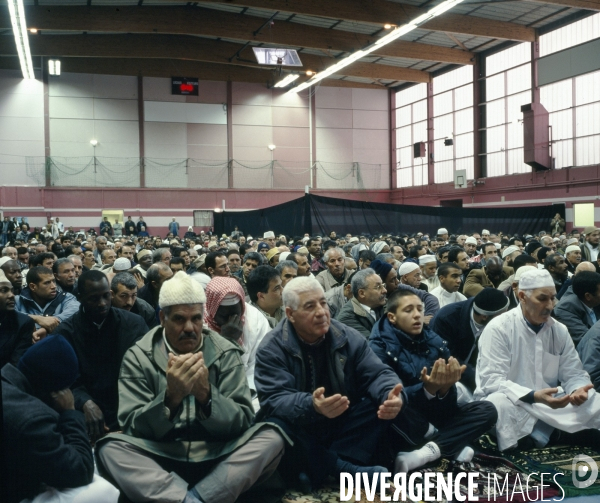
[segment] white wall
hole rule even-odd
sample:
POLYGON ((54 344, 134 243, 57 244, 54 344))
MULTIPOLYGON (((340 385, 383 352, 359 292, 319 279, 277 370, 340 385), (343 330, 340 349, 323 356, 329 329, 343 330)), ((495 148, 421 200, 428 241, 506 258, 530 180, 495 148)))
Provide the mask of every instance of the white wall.
POLYGON ((43 161, 44 156, 43 86, 40 80, 23 80, 20 71, 0 71, 0 178, 2 185, 36 185, 44 183, 43 161), (42 179, 36 180, 35 176, 28 176, 27 164, 29 160, 30 174, 36 173, 42 179))

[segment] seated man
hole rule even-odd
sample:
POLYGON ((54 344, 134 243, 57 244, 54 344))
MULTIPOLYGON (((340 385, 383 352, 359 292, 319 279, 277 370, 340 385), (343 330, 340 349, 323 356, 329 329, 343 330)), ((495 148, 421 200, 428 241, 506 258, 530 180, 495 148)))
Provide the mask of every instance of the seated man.
POLYGON ((260 408, 254 382, 255 356, 259 345, 263 338, 271 329, 266 319, 255 307, 246 303, 242 288, 236 278, 214 277, 206 288, 206 312, 205 317, 208 327, 242 348, 243 352, 241 358, 246 371, 246 375, 252 398, 252 402, 255 412, 260 408))
POLYGON ((340 248, 335 248, 330 248, 323 254, 323 260, 327 268, 327 269, 319 273, 316 278, 323 288, 325 292, 336 286, 341 286, 351 273, 345 269, 345 252, 340 248))
POLYGON ((600 324, 596 323, 590 329, 583 337, 577 346, 577 351, 582 362, 584 370, 587 371, 596 391, 600 391, 600 324))
POLYGON ((161 262, 157 262, 148 268, 146 276, 146 285, 138 290, 138 297, 144 300, 155 309, 157 324, 158 322, 158 315, 160 308, 158 302, 160 291, 164 283, 173 277, 173 273, 167 264, 161 262))
POLYGON ((547 254, 547 255, 544 261, 544 266, 551 275, 555 283, 557 292, 559 292, 569 277, 568 267, 564 257, 557 253, 547 254))
POLYGON ((353 296, 351 282, 354 276, 358 270, 356 270, 345 280, 344 284, 333 288, 324 294, 330 311, 331 318, 335 318, 342 308, 353 296))
POLYGON ((157 326, 154 309, 145 301, 137 297, 138 285, 134 276, 126 271, 115 275, 112 280, 110 285, 111 289, 111 302, 113 307, 125 310, 142 317, 149 329, 157 326))
POLYGON ((366 338, 368 338, 374 325, 383 314, 383 308, 386 302, 386 289, 379 275, 372 268, 367 268, 354 273, 351 285, 353 297, 345 304, 337 315, 336 319, 347 326, 356 330, 366 338))
POLYGON ((468 298, 475 296, 486 287, 498 288, 501 283, 514 273, 512 268, 503 266, 502 259, 496 256, 491 256, 485 260, 485 266, 480 269, 471 270, 466 278, 464 287, 462 293, 468 298))
POLYGON ((20 266, 18 261, 11 259, 8 257, 4 257, 0 259, 0 268, 4 273, 6 277, 11 283, 13 287, 13 291, 14 295, 19 295, 22 291, 24 280, 20 266))
POLYGON ((28 315, 34 320, 36 327, 33 337, 34 342, 38 341, 54 331, 61 323, 76 313, 79 308, 79 302, 72 294, 64 292, 57 292, 56 281, 51 269, 40 265, 29 270, 26 277, 27 285, 16 299, 15 307, 18 311, 28 315))
POLYGON ((287 283, 293 279, 298 276, 298 265, 294 262, 290 260, 281 260, 276 267, 277 272, 280 274, 282 281, 282 288, 284 288, 287 283))
POLYGON ((464 364, 468 366, 461 378, 461 383, 468 388, 471 392, 475 390, 475 368, 478 352, 478 339, 486 325, 494 318, 508 309, 509 301, 501 291, 487 287, 476 296, 464 301, 451 304, 439 310, 429 327, 447 341, 450 354, 456 358, 462 366, 464 364))
POLYGON ((111 291, 105 274, 100 271, 87 271, 80 276, 78 283, 78 297, 81 304, 79 311, 60 325, 56 332, 64 336, 73 347, 78 358, 80 376, 72 387, 76 409, 84 412, 90 436, 93 442, 107 431, 118 429, 117 417, 118 399, 117 383, 121 364, 125 352, 149 330, 141 317, 123 310, 111 307, 111 291))
POLYGON ((250 392, 241 358, 243 349, 203 326, 205 295, 201 285, 182 271, 160 289, 160 326, 154 329, 128 351, 124 359, 119 380, 119 420, 124 434, 110 434, 99 446, 99 460, 126 496, 133 501, 179 502, 192 503, 233 502, 258 481, 267 477, 275 471, 285 448, 283 439, 274 426, 261 423, 252 426, 253 415, 250 392))
POLYGON ((417 263, 413 262, 409 262, 407 261, 402 264, 399 269, 398 274, 400 281, 400 285, 406 285, 428 292, 428 286, 421 282, 422 277, 421 273, 421 269, 417 263))
POLYGON ((288 471, 296 476, 308 473, 309 484, 316 486, 329 475, 339 477, 340 472, 365 472, 373 474, 388 469, 373 465, 378 442, 389 425, 388 421, 396 417, 402 407, 401 386, 398 378, 368 347, 365 337, 351 328, 331 319, 322 286, 312 277, 300 277, 290 281, 283 293, 286 318, 264 338, 256 356, 255 380, 261 406, 257 417, 281 424, 294 442, 294 451, 287 461, 297 464, 288 471))
POLYGON ((437 334, 424 327, 423 301, 411 291, 398 290, 388 300, 386 314, 374 327, 369 340, 369 345, 382 362, 390 366, 402 381, 408 397, 408 405, 394 421, 395 427, 402 432, 398 439, 408 436, 410 440, 401 442, 402 447, 422 445, 420 449, 410 452, 400 452, 396 458, 394 471, 407 473, 443 456, 456 457, 462 461, 470 461, 474 453, 471 448, 465 449, 471 441, 478 437, 494 425, 497 415, 494 405, 479 402, 458 406, 456 384, 467 367, 451 356, 444 340, 437 334))
POLYGON ((241 269, 233 275, 240 283, 244 291, 247 300, 249 300, 247 285, 248 278, 251 272, 259 266, 263 264, 263 258, 261 254, 256 252, 249 252, 244 255, 241 269))
POLYGON ((44 339, 26 351, 16 367, 11 364, 4 366, 1 371, 2 385, 4 436, 4 452, 11 457, 5 462, 0 487, 0 500, 6 503, 17 503, 27 498, 35 498, 46 502, 117 503, 119 492, 105 480, 94 474, 94 462, 83 415, 75 409, 73 396, 69 388, 78 376, 78 362, 73 349, 60 335, 44 339))
POLYGON ((433 255, 423 255, 419 257, 419 265, 421 269, 421 274, 425 284, 430 292, 435 288, 436 288, 440 285, 438 276, 436 272, 438 265, 436 257, 433 255))
POLYGON ((449 304, 467 300, 465 296, 458 291, 461 285, 462 270, 458 265, 451 262, 443 263, 436 272, 439 279, 439 285, 429 292, 438 299, 441 308, 449 304))
POLYGON ((53 265, 52 269, 56 282, 57 290, 69 293, 76 295, 76 282, 75 267, 72 261, 67 258, 59 258, 53 265))
POLYGON ((492 402, 498 411, 496 434, 500 451, 516 447, 521 439, 529 437, 524 443, 528 446, 545 447, 550 440, 554 429, 561 430, 560 442, 584 440, 585 444, 596 448, 600 447, 600 400, 596 392, 588 393, 593 387, 588 374, 583 368, 572 340, 565 326, 550 317, 556 291, 553 279, 545 269, 523 273, 519 285, 519 295, 520 307, 498 316, 487 325, 480 339, 476 378, 477 386, 474 396, 476 400, 487 400, 492 402), (581 438, 571 434, 582 431, 581 438), (558 384, 565 392, 559 394, 558 384))
POLYGON ((32 344, 32 336, 35 329, 34 321, 26 315, 15 310, 15 298, 12 285, 0 268, 0 368, 9 363, 16 365, 21 357, 32 344))
POLYGON ((556 319, 565 325, 576 347, 581 339, 586 333, 600 318, 600 274, 595 272, 583 271, 574 275, 572 281, 572 293, 565 293, 554 309, 554 315, 556 319))
POLYGON ((270 266, 265 265, 258 267, 250 273, 247 283, 247 286, 252 306, 256 307, 266 318, 271 328, 274 328, 277 324, 284 316, 284 311, 282 305, 282 281, 278 272, 270 266))

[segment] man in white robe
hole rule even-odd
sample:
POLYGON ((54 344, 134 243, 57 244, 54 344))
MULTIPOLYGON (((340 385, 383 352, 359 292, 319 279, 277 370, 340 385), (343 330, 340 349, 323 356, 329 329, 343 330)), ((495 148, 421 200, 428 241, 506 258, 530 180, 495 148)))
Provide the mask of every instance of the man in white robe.
MULTIPOLYGON (((565 326, 550 317, 556 292, 553 280, 547 270, 534 270, 523 274, 519 283, 519 307, 496 317, 484 329, 479 342, 479 354, 477 362, 475 400, 490 400, 498 409, 498 420, 496 426, 498 446, 501 451, 517 446, 519 439, 530 436, 537 448, 547 445, 554 428, 569 433, 600 428, 600 401, 578 356, 571 338, 565 326)), ((591 442, 597 441, 598 431, 588 431, 591 442)))
POLYGON ((465 296, 458 291, 461 284, 462 270, 457 264, 448 262, 442 264, 437 271, 437 276, 439 280, 439 286, 431 290, 429 292, 439 300, 440 308, 450 304, 467 300, 465 296))

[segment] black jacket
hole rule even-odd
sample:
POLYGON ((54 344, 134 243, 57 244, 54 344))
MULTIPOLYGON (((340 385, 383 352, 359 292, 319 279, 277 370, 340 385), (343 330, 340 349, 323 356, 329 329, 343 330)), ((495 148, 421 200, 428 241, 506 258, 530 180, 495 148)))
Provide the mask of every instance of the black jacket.
POLYGON ((25 376, 13 365, 8 364, 1 371, 2 383, 4 451, 5 461, 2 477, 0 500, 4 503, 18 502, 26 498, 31 498, 43 490, 42 483, 57 488, 68 487, 79 487, 91 483, 94 472, 93 457, 83 414, 79 411, 67 410, 59 413, 34 396, 31 386, 25 376))
POLYGON ((30 317, 22 313, 15 311, 7 311, 5 317, 0 323, 0 368, 9 363, 16 365, 23 354, 32 344, 32 336, 35 329, 35 324, 30 317))
MULTIPOLYGON (((301 426, 319 423, 324 417, 317 413, 313 405, 313 398, 311 393, 303 391, 306 387, 306 372, 300 344, 292 324, 286 318, 279 322, 277 326, 263 338, 256 354, 255 380, 261 408, 256 417, 257 422, 270 417, 278 418, 292 425, 301 426)), ((329 367, 332 390, 326 390, 326 397, 338 393, 348 397, 350 404, 358 404, 362 398, 368 397, 376 404, 380 404, 387 399, 389 393, 400 380, 396 374, 386 365, 382 363, 369 347, 366 338, 355 330, 335 320, 331 320, 330 328, 326 335, 329 339, 330 361, 329 367)), ((403 400, 407 396, 403 392, 403 400)))
POLYGON ((137 298, 130 312, 131 313, 141 316, 144 320, 149 329, 155 328, 159 324, 156 317, 156 313, 153 307, 144 300, 139 298, 137 298))
POLYGON ((148 328, 142 317, 120 309, 112 308, 100 329, 84 316, 82 305, 76 314, 59 325, 55 333, 63 335, 75 350, 80 365, 80 377, 72 387, 76 409, 81 410, 86 401, 91 400, 104 412, 106 425, 112 430, 118 427, 117 415, 118 411, 118 380, 121 363, 125 352, 148 332, 148 328))
MULTIPOLYGON (((554 318, 564 324, 567 328, 576 347, 585 334, 591 329, 594 324, 591 320, 586 307, 572 290, 566 292, 555 307, 553 313, 554 318)), ((593 309, 597 320, 600 320, 600 306, 593 309)))
POLYGON ((431 321, 429 327, 432 331, 440 335, 443 339, 447 341, 449 350, 451 355, 458 359, 461 364, 466 364, 467 368, 461 377, 461 382, 471 390, 475 390, 475 369, 478 352, 474 334, 470 323, 471 311, 475 296, 467 300, 450 304, 441 308, 431 321))

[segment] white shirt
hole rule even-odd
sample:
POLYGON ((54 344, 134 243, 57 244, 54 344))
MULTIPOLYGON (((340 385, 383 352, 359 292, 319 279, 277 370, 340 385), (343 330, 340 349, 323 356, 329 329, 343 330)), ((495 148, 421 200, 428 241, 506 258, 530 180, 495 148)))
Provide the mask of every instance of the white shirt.
POLYGON ((586 241, 585 245, 588 249, 590 252, 590 261, 592 262, 596 262, 598 258, 598 256, 600 249, 600 245, 595 248, 594 248, 587 242, 586 241))
POLYGON ((555 387, 560 383, 567 395, 590 382, 590 377, 584 369, 565 325, 551 318, 537 334, 527 324, 521 308, 517 307, 496 317, 488 323, 479 339, 479 352, 476 370, 476 387, 474 400, 486 399, 494 404, 499 414, 496 429, 500 451, 515 445, 519 439, 530 434, 539 419, 561 430, 572 432, 594 426, 589 423, 600 419, 588 417, 587 411, 600 405, 598 398, 592 391, 587 402, 577 408, 571 405, 561 409, 552 409, 542 404, 527 404, 519 399, 531 392, 550 387, 555 387))
POLYGON ((442 287, 443 286, 439 286, 428 292, 433 295, 438 299, 440 307, 441 308, 449 304, 466 300, 468 299, 465 296, 459 292, 449 292, 442 287))
POLYGON ((371 308, 363 304, 359 303, 364 310, 376 321, 378 319, 374 310, 371 308))
POLYGON ((440 286, 439 278, 438 278, 437 274, 434 274, 431 278, 427 278, 422 281, 427 285, 429 294, 433 292, 431 291, 440 286))
POLYGON ((256 387, 254 381, 255 358, 258 347, 263 338, 271 329, 269 324, 264 315, 253 306, 245 302, 245 321, 243 329, 243 343, 242 347, 244 354, 240 357, 245 368, 248 384, 253 396, 252 401, 255 412, 259 410, 260 406, 256 392, 256 387))

